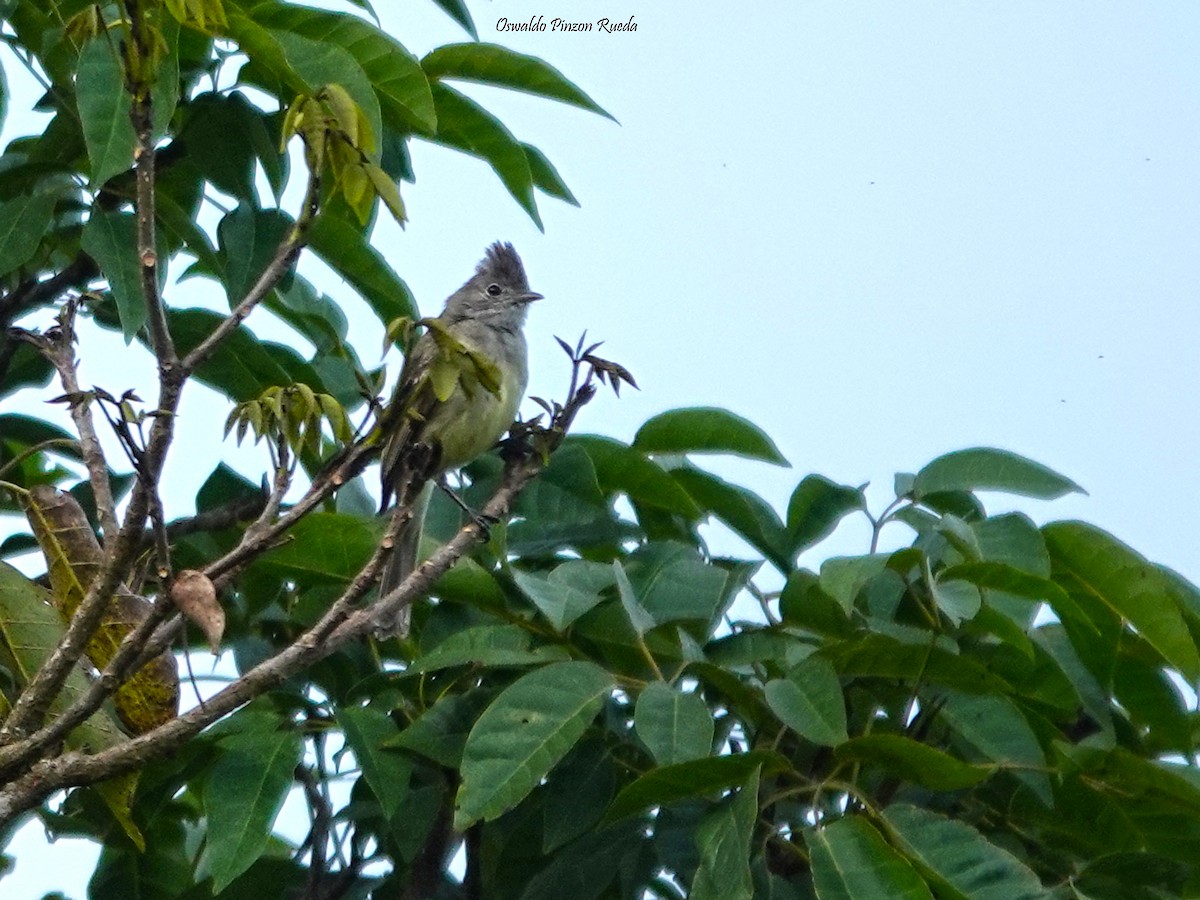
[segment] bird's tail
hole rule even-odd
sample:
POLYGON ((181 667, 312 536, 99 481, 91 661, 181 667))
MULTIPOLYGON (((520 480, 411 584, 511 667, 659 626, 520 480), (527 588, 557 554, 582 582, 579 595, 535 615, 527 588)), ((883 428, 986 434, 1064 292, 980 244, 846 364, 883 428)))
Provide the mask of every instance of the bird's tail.
MULTIPOLYGON (((401 527, 396 537, 394 547, 384 567, 380 584, 380 597, 384 596, 400 585, 416 568, 424 521, 434 484, 428 481, 412 501, 412 516, 401 527)), ((387 616, 376 621, 373 634, 377 640, 385 640, 392 637, 407 637, 411 615, 411 602, 387 616)))

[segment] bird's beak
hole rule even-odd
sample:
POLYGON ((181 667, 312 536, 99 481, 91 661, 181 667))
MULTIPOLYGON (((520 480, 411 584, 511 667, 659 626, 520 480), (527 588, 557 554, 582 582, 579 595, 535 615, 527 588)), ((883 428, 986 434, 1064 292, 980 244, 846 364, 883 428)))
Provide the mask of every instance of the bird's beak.
POLYGON ((534 292, 525 292, 517 295, 516 299, 518 303, 524 304, 544 299, 542 294, 534 292))

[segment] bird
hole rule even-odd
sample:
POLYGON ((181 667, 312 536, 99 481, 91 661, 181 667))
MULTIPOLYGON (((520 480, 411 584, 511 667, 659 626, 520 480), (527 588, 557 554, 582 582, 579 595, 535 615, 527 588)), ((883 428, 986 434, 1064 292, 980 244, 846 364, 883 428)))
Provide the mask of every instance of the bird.
MULTIPOLYGON (((415 342, 405 361, 391 400, 382 417, 382 512, 393 503, 411 508, 407 520, 401 523, 380 580, 381 598, 401 584, 415 568, 422 527, 432 488, 448 472, 462 467, 490 450, 513 423, 528 381, 527 346, 523 331, 529 304, 544 297, 530 289, 522 261, 511 243, 497 242, 488 247, 472 276, 446 300, 444 309, 415 342)), ((407 604, 394 614, 376 621, 373 635, 379 640, 407 635, 411 610, 407 604)))

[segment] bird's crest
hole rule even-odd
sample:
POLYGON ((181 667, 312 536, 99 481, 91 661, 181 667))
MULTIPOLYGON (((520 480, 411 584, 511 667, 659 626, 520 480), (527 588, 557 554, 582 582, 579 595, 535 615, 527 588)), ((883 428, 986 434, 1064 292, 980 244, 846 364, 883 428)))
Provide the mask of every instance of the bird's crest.
POLYGON ((520 290, 529 290, 527 277, 521 260, 511 243, 503 242, 496 242, 487 249, 485 258, 478 265, 477 274, 502 282, 513 288, 520 290))

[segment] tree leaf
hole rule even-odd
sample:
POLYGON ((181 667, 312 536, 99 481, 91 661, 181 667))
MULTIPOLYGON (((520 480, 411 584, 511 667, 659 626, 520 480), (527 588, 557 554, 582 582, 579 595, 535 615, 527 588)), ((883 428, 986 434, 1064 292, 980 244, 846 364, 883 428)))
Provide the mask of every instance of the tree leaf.
POLYGON ((415 320, 421 317, 415 301, 407 285, 380 254, 371 246, 363 233, 343 220, 326 213, 317 217, 310 230, 310 247, 313 252, 350 283, 353 288, 367 301, 381 323, 387 325, 397 318, 406 317, 415 320))
POLYGON ((826 560, 821 564, 819 580, 821 589, 836 600, 846 614, 850 613, 857 595, 870 580, 885 570, 889 559, 889 554, 879 553, 856 557, 833 557, 826 560))
POLYGON ((607 494, 624 493, 634 502, 670 512, 692 519, 698 519, 703 514, 696 503, 677 481, 658 464, 639 451, 611 438, 591 435, 577 435, 569 438, 565 446, 578 446, 584 449, 594 464, 601 489, 607 494))
POLYGON ((613 117, 556 69, 538 58, 521 54, 500 45, 476 42, 441 46, 421 59, 421 66, 430 78, 470 81, 508 88, 556 100, 599 114, 615 121, 613 117))
POLYGON ((462 27, 473 39, 478 40, 478 33, 464 0, 433 0, 433 2, 462 27))
POLYGON ((406 670, 409 675, 466 665, 491 667, 528 666, 565 659, 568 655, 564 649, 554 645, 534 647, 530 633, 517 625, 499 624, 474 626, 451 634, 433 648, 417 657, 406 670))
POLYGON ((663 806, 679 800, 706 796, 742 782, 760 766, 764 775, 786 770, 789 764, 783 757, 774 752, 758 750, 702 759, 654 768, 623 788, 605 814, 604 822, 613 822, 626 817, 636 815, 654 806, 663 806))
POLYGON ((102 211, 96 209, 82 231, 81 248, 97 262, 110 286, 117 308, 125 341, 129 343, 145 322, 147 313, 141 281, 141 264, 138 258, 136 218, 132 212, 102 211))
POLYGON ((306 584, 329 583, 344 583, 358 574, 380 541, 384 530, 384 522, 346 514, 317 512, 303 518, 288 532, 289 540, 267 553, 254 564, 255 569, 283 579, 302 579, 306 584))
POLYGON ((953 791, 973 786, 986 778, 996 770, 993 766, 966 763, 936 748, 904 736, 895 734, 871 734, 853 738, 837 747, 835 755, 838 760, 874 763, 900 778, 936 791, 953 791))
POLYGON ((819 900, 878 900, 885 897, 891 900, 933 900, 933 896, 925 882, 909 862, 887 844, 877 830, 862 815, 848 815, 826 826, 804 831, 804 837, 810 851, 814 886, 819 900))
POLYGON ((1137 552, 1103 530, 1081 522, 1060 522, 1044 526, 1043 531, 1054 567, 1056 582, 1065 585, 1079 603, 1099 603, 1127 621, 1174 667, 1192 684, 1200 678, 1200 656, 1166 576, 1137 552))
POLYGON ((353 752, 367 782, 379 803, 385 818, 390 821, 394 819, 408 793, 412 764, 403 754, 383 749, 398 736, 396 725, 386 713, 371 706, 359 706, 341 705, 338 710, 337 716, 349 745, 353 752))
POLYGON ((655 626, 655 620, 642 605, 620 561, 615 559, 612 564, 612 569, 617 587, 620 601, 630 625, 640 639, 655 626))
POLYGON ((461 765, 463 752, 469 732, 482 712, 495 696, 495 691, 488 688, 473 688, 461 694, 446 694, 401 732, 385 742, 385 746, 410 750, 449 768, 458 769, 461 765))
POLYGON ((766 501, 748 489, 730 483, 712 474, 691 467, 680 467, 672 470, 671 474, 684 488, 703 510, 713 515, 746 540, 782 572, 790 572, 792 559, 783 525, 778 516, 766 501))
POLYGON ((76 83, 76 100, 91 169, 91 185, 97 189, 114 176, 132 167, 136 138, 130 118, 131 98, 125 89, 124 78, 115 43, 102 36, 90 40, 80 53, 76 83))
POLYGON ((832 533, 842 518, 852 512, 866 509, 866 502, 861 490, 837 484, 821 475, 814 474, 805 477, 796 488, 789 501, 787 513, 787 528, 790 534, 792 553, 797 553, 819 542, 832 533))
POLYGON ((617 770, 610 751, 599 741, 585 738, 553 771, 543 791, 543 852, 547 853, 584 835, 595 827, 614 798, 617 780, 617 770))
POLYGON ((1014 776, 1023 782, 1048 806, 1053 805, 1053 794, 1047 772, 1047 761, 1033 729, 1012 700, 1002 695, 975 696, 961 693, 949 693, 940 715, 959 735, 986 758, 1013 770, 1014 776))
POLYGON ((631 446, 647 454, 697 453, 706 454, 727 454, 759 460, 786 467, 790 465, 770 438, 759 428, 747 420, 724 409, 705 407, 692 407, 673 410, 654 416, 640 427, 631 446))
MULTIPOLYGON (((45 484, 34 486, 22 499, 22 507, 46 561, 54 605, 65 623, 72 619, 104 563, 103 553, 83 510, 73 496, 45 484)), ((132 673, 114 694, 113 703, 122 722, 133 734, 144 734, 177 716, 179 699, 179 677, 174 656, 167 649, 132 673)), ((85 651, 94 666, 100 670, 108 665, 126 636, 150 614, 151 604, 120 584, 109 599, 99 625, 88 640, 85 651)))
POLYGON ((207 823, 207 848, 214 893, 219 893, 258 859, 270 841, 272 828, 293 781, 295 768, 301 757, 301 738, 296 732, 257 727, 227 735, 220 741, 218 759, 207 769, 202 797, 207 823))
POLYGON ((845 704, 839 678, 832 665, 822 657, 810 656, 791 670, 786 679, 776 679, 767 683, 765 690, 767 702, 780 721, 806 739, 825 746, 836 746, 848 740, 845 704))
POLYGON ((639 695, 635 709, 634 727, 639 738, 646 744, 658 765, 666 766, 707 757, 712 750, 714 727, 712 716, 703 700, 695 693, 675 689, 662 682, 652 682, 639 695))
POLYGON ((757 768, 739 789, 736 795, 719 809, 705 817, 696 830, 696 843, 700 856, 700 864, 693 881, 688 900, 751 900, 754 893, 749 861, 751 842, 758 814, 759 772, 757 768))
MULTIPOLYGON (((275 29, 285 29, 313 40, 336 45, 348 53, 363 71, 376 95, 384 116, 396 130, 433 134, 437 124, 429 83, 417 59, 393 37, 358 17, 335 12, 301 7, 278 6, 264 10, 260 6, 255 12, 257 21, 275 29)), ((383 134, 376 123, 376 140, 383 134)))
POLYGON ((0 202, 0 275, 5 275, 19 268, 31 260, 43 238, 49 230, 56 201, 52 195, 33 193, 19 195, 0 202))
MULTIPOLYGON (((281 344, 261 340, 244 327, 234 330, 206 362, 199 367, 195 376, 197 380, 225 394, 238 403, 258 398, 266 388, 274 386, 283 387, 302 382, 318 393, 329 393, 318 374, 294 350, 281 344)), ((187 309, 168 312, 168 322, 181 355, 186 354, 212 332, 222 320, 222 316, 205 309, 187 309)))
POLYGON ((437 116, 438 128, 434 140, 479 158, 488 163, 512 196, 527 213, 540 230, 544 230, 533 190, 533 178, 529 162, 522 145, 501 121, 465 95, 439 82, 433 82, 431 86, 437 116))
POLYGON ((918 498, 945 491, 994 490, 1042 499, 1053 499, 1072 492, 1085 492, 1076 483, 1044 466, 1012 452, 990 448, 972 448, 946 454, 925 465, 916 476, 913 489, 918 498))
POLYGON ((909 858, 942 895, 970 898, 974 900, 1047 900, 1054 895, 1043 887, 1038 877, 1012 854, 990 842, 969 824, 951 820, 930 811, 905 804, 893 804, 884 811, 883 817, 909 858))
POLYGON ((526 674, 504 690, 480 717, 469 736, 464 750, 461 785, 456 802, 454 826, 461 831, 478 820, 492 820, 521 801, 577 742, 601 708, 614 683, 611 675, 592 663, 580 661, 558 662, 526 674))
POLYGON ((558 631, 564 630, 578 618, 596 606, 602 599, 602 592, 613 584, 613 570, 610 566, 585 560, 568 560, 551 571, 548 576, 524 572, 515 568, 510 572, 516 584, 534 603, 558 631))
POLYGON ((530 169, 534 187, 550 196, 554 197, 578 208, 579 203, 548 158, 538 148, 526 143, 520 143, 526 155, 530 169))

